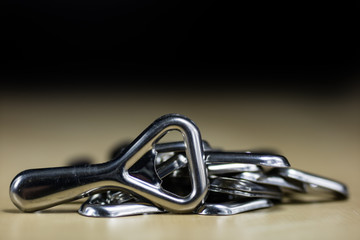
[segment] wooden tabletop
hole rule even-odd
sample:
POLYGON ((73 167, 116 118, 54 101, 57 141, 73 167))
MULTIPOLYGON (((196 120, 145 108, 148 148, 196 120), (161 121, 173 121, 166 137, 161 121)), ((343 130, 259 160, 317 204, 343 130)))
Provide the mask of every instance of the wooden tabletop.
POLYGON ((350 88, 338 95, 309 95, 298 92, 287 93, 260 91, 239 92, 235 90, 218 92, 179 91, 172 89, 163 92, 123 90, 118 94, 114 91, 105 92, 89 91, 59 91, 51 92, 3 91, 0 96, 0 239, 198 239, 360 239, 360 93, 357 88, 350 88), (95 163, 108 161, 112 150, 119 144, 133 139, 158 117, 168 113, 180 113, 190 118, 198 125, 203 138, 213 146, 226 150, 271 150, 287 157, 292 167, 338 180, 348 186, 350 199, 339 201, 278 204, 271 208, 254 211, 231 216, 210 216, 170 214, 144 215, 115 218, 92 218, 80 216, 77 212, 81 201, 59 206, 35 213, 22 213, 11 202, 8 192, 10 183, 16 174, 23 170, 33 168, 64 166, 77 159, 90 159, 95 163))

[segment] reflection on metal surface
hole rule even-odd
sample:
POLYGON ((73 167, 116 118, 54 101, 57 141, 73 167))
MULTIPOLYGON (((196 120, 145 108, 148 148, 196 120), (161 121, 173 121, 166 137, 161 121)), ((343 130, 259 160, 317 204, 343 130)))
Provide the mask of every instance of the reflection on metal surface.
POLYGON ((238 163, 228 163, 224 164, 209 164, 207 165, 209 173, 210 174, 215 174, 213 175, 222 174, 234 173, 249 172, 256 172, 261 171, 261 170, 259 166, 254 164, 238 163))
POLYGON ((192 213, 204 215, 231 215, 252 210, 270 207, 281 202, 298 201, 303 196, 320 196, 329 200, 348 198, 348 193, 346 185, 337 181, 291 168, 289 162, 284 156, 267 153, 260 153, 244 151, 230 152, 212 149, 207 141, 202 140, 199 128, 189 119, 179 114, 169 114, 158 118, 131 143, 123 145, 112 154, 115 158, 106 163, 98 164, 82 164, 74 166, 54 168, 34 169, 23 171, 14 178, 10 186, 10 197, 14 204, 22 211, 29 212, 37 211, 82 198, 88 197, 79 210, 80 215, 96 217, 115 217, 154 213, 192 213), (183 142, 176 142, 158 143, 161 138, 172 130, 179 131, 183 136, 183 142))
POLYGON ((116 204, 108 204, 104 205, 96 204, 88 204, 84 203, 78 211, 80 215, 91 217, 115 217, 130 216, 142 214, 164 213, 165 211, 149 203, 139 202, 126 202, 128 203, 116 204))
POLYGON ((310 189, 317 191, 320 193, 326 191, 328 191, 337 195, 344 198, 348 197, 348 191, 346 185, 337 181, 317 175, 303 171, 291 168, 292 169, 272 169, 273 173, 277 174, 285 178, 297 181, 306 184, 306 189, 310 189))
POLYGON ((283 188, 294 190, 294 191, 305 192, 304 186, 302 183, 294 182, 289 181, 284 178, 280 176, 274 175, 268 175, 264 173, 259 171, 260 172, 243 172, 233 176, 231 177, 235 178, 242 179, 250 181, 257 183, 268 185, 277 186, 283 188))
POLYGON ((211 203, 207 204, 203 204, 197 211, 198 214, 205 215, 232 215, 264 208, 272 207, 273 203, 268 199, 255 199, 257 200, 252 200, 245 202, 226 202, 219 204, 213 204, 211 203))
POLYGON ((81 198, 101 191, 114 189, 125 190, 148 199, 154 202, 168 210, 175 212, 190 212, 202 202, 208 190, 208 182, 207 173, 203 159, 203 155, 202 140, 197 126, 189 119, 183 116, 176 114, 170 114, 161 117, 155 121, 147 128, 131 143, 120 157, 106 163, 86 166, 39 169, 28 170, 18 174, 12 182, 10 188, 10 196, 14 204, 23 211, 31 212, 51 207, 66 202, 81 198), (187 147, 186 154, 192 187, 191 195, 180 197, 163 190, 155 170, 147 168, 147 171, 135 171, 135 175, 131 175, 131 167, 135 166, 140 170, 141 166, 135 165, 139 162, 146 164, 149 162, 141 158, 150 151, 155 152, 153 145, 170 130, 176 130, 181 132, 184 137, 184 141, 187 147), (147 179, 154 183, 150 185, 147 179))

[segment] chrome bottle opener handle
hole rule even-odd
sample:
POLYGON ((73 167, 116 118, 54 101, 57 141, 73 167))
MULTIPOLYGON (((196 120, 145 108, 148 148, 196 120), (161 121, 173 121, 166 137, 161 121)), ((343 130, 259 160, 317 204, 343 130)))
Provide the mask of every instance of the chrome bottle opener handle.
POLYGON ((103 165, 91 165, 84 167, 70 167, 48 168, 27 170, 20 173, 15 177, 10 186, 10 197, 14 204, 21 210, 25 212, 32 212, 44 209, 66 202, 78 199, 87 196, 87 195, 103 188, 112 186, 113 188, 118 185, 120 186, 115 180, 110 173, 115 171, 105 164, 103 165))
POLYGON ((168 114, 157 119, 136 138, 118 158, 106 163, 86 166, 52 168, 27 170, 22 172, 15 177, 10 186, 10 198, 19 209, 26 212, 32 212, 48 208, 66 202, 81 198, 96 192, 116 189, 129 192, 147 199, 155 205, 172 212, 190 212, 202 202, 208 192, 209 182, 205 163, 201 136, 197 126, 189 119, 179 114, 168 114), (184 139, 192 189, 187 196, 179 196, 164 190, 161 186, 161 181, 154 167, 154 157, 156 153, 154 145, 170 130, 176 130, 181 132, 184 139))

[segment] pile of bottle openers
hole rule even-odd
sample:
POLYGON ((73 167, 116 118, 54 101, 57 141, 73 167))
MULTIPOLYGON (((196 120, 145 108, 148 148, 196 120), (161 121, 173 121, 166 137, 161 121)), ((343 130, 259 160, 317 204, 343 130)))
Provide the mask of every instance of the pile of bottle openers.
POLYGON ((168 114, 157 119, 132 142, 128 145, 118 149, 112 160, 106 163, 54 168, 34 169, 23 171, 16 176, 10 186, 10 196, 14 204, 21 210, 25 212, 39 211, 64 203, 87 197, 78 211, 81 215, 95 217, 114 217, 156 213, 188 213, 206 215, 231 215, 253 210, 266 208, 282 203, 304 201, 316 202, 347 198, 348 194, 346 186, 340 182, 290 167, 289 161, 285 157, 275 154, 243 151, 235 152, 228 152, 217 149, 213 149, 207 141, 202 140, 199 128, 189 119, 179 114, 168 114), (180 131, 185 141, 159 143, 160 139, 170 130, 180 131))

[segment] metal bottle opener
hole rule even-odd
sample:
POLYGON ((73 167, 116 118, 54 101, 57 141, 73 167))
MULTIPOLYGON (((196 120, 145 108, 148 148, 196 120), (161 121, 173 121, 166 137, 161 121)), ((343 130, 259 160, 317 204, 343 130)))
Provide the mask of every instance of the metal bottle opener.
POLYGON ((198 128, 189 118, 176 114, 170 114, 161 117, 156 120, 137 137, 128 147, 126 151, 118 158, 102 164, 83 166, 37 169, 27 170, 20 173, 13 180, 10 187, 10 197, 14 204, 22 211, 31 212, 51 207, 59 204, 88 196, 97 192, 116 189, 129 192, 147 199, 155 205, 173 212, 190 212, 202 202, 207 193, 209 184, 203 156, 202 140, 198 128), (156 151, 153 146, 170 130, 176 130, 182 133, 186 147, 186 154, 192 187, 191 193, 187 196, 181 197, 164 190, 161 186, 161 182, 154 167, 156 151), (154 159, 149 162, 149 157, 154 159))

